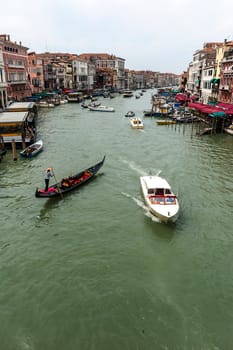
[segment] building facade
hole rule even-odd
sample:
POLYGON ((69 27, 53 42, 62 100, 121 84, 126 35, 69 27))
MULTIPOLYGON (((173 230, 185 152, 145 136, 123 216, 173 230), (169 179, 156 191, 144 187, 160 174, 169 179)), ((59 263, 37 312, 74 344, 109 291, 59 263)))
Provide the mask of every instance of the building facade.
POLYGON ((18 100, 22 100, 24 97, 31 96, 31 89, 29 71, 28 56, 27 52, 28 48, 22 46, 21 42, 18 44, 10 40, 10 36, 3 33, 0 37, 0 46, 1 46, 6 78, 7 86, 7 93, 9 99, 18 100))
POLYGON ((5 109, 6 107, 8 102, 7 93, 7 85, 5 75, 4 65, 2 52, 2 48, 0 45, 0 111, 6 110, 5 109))
POLYGON ((35 52, 32 52, 28 54, 29 67, 29 71, 31 86, 32 93, 41 93, 44 89, 44 80, 43 65, 43 61, 40 57, 39 58, 35 52))

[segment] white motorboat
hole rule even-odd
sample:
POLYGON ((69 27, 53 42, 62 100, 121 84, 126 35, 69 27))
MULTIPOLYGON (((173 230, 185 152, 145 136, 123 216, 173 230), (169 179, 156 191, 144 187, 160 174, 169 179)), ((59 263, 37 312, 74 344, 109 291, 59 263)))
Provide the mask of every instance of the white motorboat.
POLYGON ((116 110, 112 107, 106 106, 105 105, 93 106, 89 105, 89 110, 93 111, 108 112, 113 112, 116 110))
POLYGON ((132 128, 137 129, 143 129, 144 127, 142 120, 138 117, 132 117, 134 118, 130 118, 130 123, 132 127, 132 128))
POLYGON ((130 90, 124 90, 123 92, 123 96, 124 98, 128 97, 132 97, 133 96, 133 92, 130 90))
POLYGON ((231 135, 233 135, 233 124, 232 124, 223 130, 225 131, 225 132, 231 135))
POLYGON ((38 107, 43 108, 48 108, 55 107, 54 103, 53 103, 46 101, 41 101, 38 103, 38 107))
POLYGON ((38 153, 42 151, 43 147, 43 142, 42 140, 38 140, 38 141, 30 145, 20 152, 20 156, 25 158, 29 158, 33 157, 38 154, 38 153))
POLYGON ((160 221, 165 222, 173 222, 177 219, 179 211, 179 203, 176 195, 172 192, 171 187, 166 180, 158 176, 140 176, 140 182, 145 202, 149 209, 151 213, 157 217, 160 221))

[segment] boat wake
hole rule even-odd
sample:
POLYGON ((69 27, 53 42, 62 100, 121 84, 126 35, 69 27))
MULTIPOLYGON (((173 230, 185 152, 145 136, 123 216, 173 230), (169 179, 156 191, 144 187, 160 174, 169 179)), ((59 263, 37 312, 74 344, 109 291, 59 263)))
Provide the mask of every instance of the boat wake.
POLYGON ((129 166, 129 168, 133 170, 139 174, 140 176, 153 175, 159 176, 162 171, 163 170, 154 169, 150 168, 145 170, 141 168, 132 161, 127 160, 123 159, 121 159, 121 161, 129 166))
POLYGON ((148 208, 144 203, 143 201, 131 195, 124 192, 121 192, 121 194, 128 198, 132 199, 136 204, 144 210, 146 216, 150 218, 153 221, 158 223, 159 222, 161 221, 153 215, 148 208))
POLYGON ((145 176, 146 174, 146 173, 143 169, 138 166, 132 161, 121 159, 121 161, 129 166, 129 168, 135 171, 141 176, 145 176))

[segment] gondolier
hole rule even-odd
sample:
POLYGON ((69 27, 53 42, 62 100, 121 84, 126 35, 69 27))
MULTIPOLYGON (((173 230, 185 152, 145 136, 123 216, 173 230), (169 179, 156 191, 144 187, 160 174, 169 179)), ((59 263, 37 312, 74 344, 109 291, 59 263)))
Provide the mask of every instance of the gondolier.
MULTIPOLYGON (((50 168, 55 179, 56 183, 50 186, 46 189, 38 189, 37 187, 35 194, 36 197, 44 198, 48 198, 60 196, 63 200, 63 195, 68 192, 82 186, 83 185, 89 182, 90 182, 90 180, 94 178, 97 173, 101 168, 103 166, 105 159, 105 155, 102 160, 94 165, 91 166, 81 171, 74 175, 64 178, 60 181, 59 182, 56 180, 56 176, 53 169, 50 168)), ((52 177, 47 175, 47 173, 46 172, 45 181, 46 182, 47 177, 52 177)))
POLYGON ((47 168, 47 171, 46 169, 44 178, 45 182, 45 189, 46 193, 48 191, 49 183, 50 178, 54 176, 52 170, 52 168, 47 168))

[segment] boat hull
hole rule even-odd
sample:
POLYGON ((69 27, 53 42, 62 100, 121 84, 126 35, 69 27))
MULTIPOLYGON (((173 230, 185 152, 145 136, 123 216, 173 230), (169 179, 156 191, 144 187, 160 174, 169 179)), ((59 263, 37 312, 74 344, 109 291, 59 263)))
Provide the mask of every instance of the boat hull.
POLYGON ((24 150, 20 152, 20 156, 23 158, 31 158, 35 156, 42 151, 43 147, 43 142, 44 141, 40 140, 32 144, 24 149, 24 150))
POLYGON ((82 186, 88 182, 93 179, 96 174, 100 169, 103 165, 105 160, 105 155, 102 160, 96 164, 80 172, 73 176, 63 179, 59 182, 49 187, 47 192, 43 189, 36 189, 35 196, 38 198, 50 198, 62 196, 66 193, 71 191, 77 188, 82 186))
POLYGON ((229 134, 232 135, 233 135, 233 129, 231 128, 225 128, 224 131, 229 134))
POLYGON ((168 223, 169 222, 174 222, 177 220, 179 213, 179 203, 177 198, 172 192, 170 186, 166 181, 166 180, 161 178, 157 176, 144 176, 140 178, 140 182, 144 200, 150 212, 162 222, 168 223), (165 191, 170 192, 169 194, 156 195, 156 190, 160 189, 159 190, 163 189, 165 194, 165 191), (152 188, 149 184, 154 182, 153 187, 154 192, 152 194, 152 188))
POLYGON ((174 120, 157 120, 157 125, 167 125, 176 124, 176 121, 174 120))
POLYGON ((116 110, 112 107, 102 106, 95 107, 89 106, 89 110, 93 111, 102 112, 113 112, 116 110))
POLYGON ((133 117, 135 118, 130 118, 130 123, 132 128, 135 129, 143 129, 144 127, 142 120, 139 118, 133 117))

